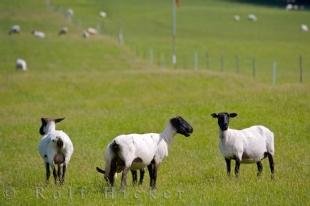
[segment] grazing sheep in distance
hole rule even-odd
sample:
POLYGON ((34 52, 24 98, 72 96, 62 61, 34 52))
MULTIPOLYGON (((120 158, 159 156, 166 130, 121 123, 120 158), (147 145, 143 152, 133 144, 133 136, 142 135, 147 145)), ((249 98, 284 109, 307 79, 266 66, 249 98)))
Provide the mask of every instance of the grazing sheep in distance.
POLYGON ((97 167, 97 171, 104 174, 104 177, 108 183, 112 186, 114 185, 114 174, 122 171, 121 188, 124 189, 126 185, 127 174, 129 170, 137 170, 145 168, 147 165, 150 177, 150 186, 152 189, 156 189, 157 170, 159 165, 166 156, 168 156, 168 149, 172 141, 174 136, 178 133, 188 137, 194 131, 190 124, 181 117, 178 116, 171 119, 161 134, 156 133, 136 134, 120 135, 116 137, 107 145, 104 157, 105 161, 105 171, 97 167))
POLYGON ((107 17, 107 13, 103 11, 102 10, 99 14, 102 18, 106 18, 107 17))
POLYGON ((286 6, 286 10, 289 11, 293 10, 293 5, 291 4, 287 4, 286 6))
POLYGON ((64 35, 68 33, 68 28, 66 27, 62 27, 59 32, 58 35, 64 35))
POLYGON ((238 15, 234 15, 234 20, 236 21, 240 21, 240 16, 238 15))
POLYGON ((88 38, 90 35, 87 31, 83 31, 82 34, 83 39, 84 38, 88 38))
POLYGON ((256 22, 254 21, 257 21, 257 19, 256 15, 252 14, 249 14, 248 16, 248 20, 256 22))
POLYGON ((275 150, 274 147, 274 134, 267 128, 263 126, 253 126, 245 129, 239 130, 229 128, 229 119, 237 116, 237 113, 230 113, 225 112, 216 114, 216 113, 211 114, 212 117, 218 119, 219 131, 219 144, 220 150, 224 157, 226 162, 227 174, 230 175, 231 165, 231 159, 234 159, 236 163, 235 166, 235 175, 238 176, 239 172, 240 163, 256 163, 257 165, 258 171, 257 175, 259 176, 263 170, 263 166, 261 160, 268 157, 271 174, 271 178, 275 177, 274 176, 274 162, 273 158, 275 150))
POLYGON ((16 69, 23 70, 21 71, 26 71, 27 69, 27 64, 25 60, 20 58, 19 57, 16 61, 16 69))
POLYGON ((32 34, 36 37, 42 39, 46 38, 45 37, 45 33, 40 31, 34 30, 33 29, 32 34))
POLYGON ((302 24, 300 27, 302 32, 308 32, 309 30, 308 26, 306 24, 302 24))
POLYGON ((92 35, 96 35, 97 34, 97 30, 95 28, 89 27, 87 30, 88 34, 92 35))
POLYGON ((38 147, 40 155, 45 163, 46 175, 46 182, 48 182, 50 175, 50 167, 52 168, 55 184, 59 183, 62 184, 64 183, 65 173, 70 160, 73 153, 73 145, 68 135, 60 130, 56 130, 56 124, 64 119, 64 118, 53 119, 49 118, 41 118, 41 126, 39 132, 42 136, 41 140, 38 147), (57 165, 57 171, 55 170, 57 165))
POLYGON ((9 33, 9 35, 15 34, 19 34, 21 30, 20 26, 18 25, 14 25, 10 28, 9 33))
POLYGON ((73 9, 69 8, 66 12, 66 16, 69 18, 73 17, 74 13, 73 9))

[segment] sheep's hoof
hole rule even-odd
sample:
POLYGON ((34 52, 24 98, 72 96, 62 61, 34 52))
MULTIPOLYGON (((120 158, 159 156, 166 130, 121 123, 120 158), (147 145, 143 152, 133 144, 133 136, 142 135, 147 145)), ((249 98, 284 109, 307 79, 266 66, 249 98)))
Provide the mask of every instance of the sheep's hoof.
POLYGON ((257 173, 257 177, 261 177, 262 173, 258 172, 260 173, 257 173))
POLYGON ((274 174, 271 175, 271 180, 275 180, 274 174))

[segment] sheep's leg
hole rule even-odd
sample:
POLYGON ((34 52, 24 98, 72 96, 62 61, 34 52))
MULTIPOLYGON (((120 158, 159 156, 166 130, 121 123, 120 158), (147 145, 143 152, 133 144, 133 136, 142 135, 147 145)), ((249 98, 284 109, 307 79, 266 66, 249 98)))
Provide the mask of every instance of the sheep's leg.
POLYGON ((62 173, 61 180, 60 181, 62 185, 64 182, 65 175, 66 169, 66 164, 63 164, 62 169, 62 173))
POLYGON ((240 161, 237 157, 235 163, 235 176, 238 177, 239 175, 240 161))
POLYGON ((150 177, 150 185, 151 189, 156 189, 156 185, 157 173, 157 167, 154 160, 151 162, 152 163, 148 165, 148 169, 150 177))
POLYGON ((136 185, 137 183, 137 171, 135 170, 131 170, 132 177, 133 181, 133 185, 136 185))
POLYGON ((53 170, 53 175, 55 183, 56 185, 57 183, 57 175, 55 166, 52 166, 53 170))
POLYGON ((108 176, 109 182, 112 187, 114 186, 114 178, 116 171, 116 160, 115 158, 113 159, 112 160, 110 164, 110 171, 108 176))
POLYGON ((143 169, 145 168, 141 169, 140 170, 140 174, 139 185, 142 185, 144 177, 145 170, 143 169))
POLYGON ((266 154, 268 155, 269 164, 271 173, 271 177, 273 180, 274 176, 274 162, 273 157, 270 153, 266 154))
POLYGON ((59 163, 57 166, 57 176, 59 183, 61 180, 61 166, 59 163))
POLYGON ((46 173, 46 183, 48 183, 50 176, 50 168, 49 163, 45 163, 46 173))
POLYGON ((127 184, 126 179, 127 181, 127 174, 129 170, 128 166, 127 168, 124 169, 122 173, 121 186, 121 190, 124 190, 127 184))
POLYGON ((230 176, 231 168, 231 159, 227 158, 225 158, 226 163, 227 175, 230 176))
POLYGON ((257 163, 256 161, 258 171, 257 176, 260 176, 263 170, 263 166, 261 162, 262 161, 258 161, 257 163))
POLYGON ((147 166, 150 178, 150 187, 152 187, 153 183, 153 172, 154 174, 153 169, 153 164, 152 163, 147 166))

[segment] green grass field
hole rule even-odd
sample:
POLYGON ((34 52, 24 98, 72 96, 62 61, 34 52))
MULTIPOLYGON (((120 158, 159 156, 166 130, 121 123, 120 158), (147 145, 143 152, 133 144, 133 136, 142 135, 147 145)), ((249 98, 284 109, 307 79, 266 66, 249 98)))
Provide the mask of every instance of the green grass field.
POLYGON ((15 0, 2 0, 0 4, 0 154, 0 205, 105 205, 308 205, 310 192, 310 173, 309 146, 310 119, 309 68, 310 38, 309 33, 299 33, 299 25, 310 18, 309 11, 287 13, 282 9, 232 3, 227 1, 183 1, 178 11, 178 36, 177 43, 179 55, 184 57, 196 50, 203 52, 207 49, 211 57, 218 58, 221 54, 233 57, 237 53, 249 59, 255 54, 258 65, 262 64, 262 72, 257 71, 257 81, 250 78, 251 71, 245 71, 245 61, 239 75, 234 73, 233 63, 225 65, 224 72, 219 72, 219 65, 211 62, 211 68, 194 71, 190 66, 171 68, 166 57, 166 66, 150 65, 147 52, 151 46, 154 50, 154 59, 160 52, 167 55, 171 52, 170 37, 170 4, 165 1, 136 0, 120 1, 79 0, 75 1, 54 0, 49 8, 44 1, 36 0, 21 1, 15 0), (149 191, 147 174, 143 186, 133 187, 129 177, 126 193, 119 192, 120 177, 113 193, 108 193, 103 179, 95 170, 95 166, 103 166, 103 149, 112 138, 121 133, 161 132, 170 117, 181 115, 193 125, 194 132, 190 139, 177 135, 169 151, 169 156, 159 168, 156 192, 149 191), (220 111, 234 111, 240 115, 230 123, 232 128, 241 128, 256 124, 262 124, 270 128, 275 134, 276 153, 275 158, 276 178, 271 182, 267 160, 263 162, 264 172, 261 178, 256 178, 256 165, 241 165, 240 178, 226 177, 225 162, 218 149, 218 125, 209 114, 220 111), (48 186, 44 184, 45 170, 37 149, 40 138, 38 131, 41 116, 66 117, 57 127, 69 133, 75 148, 68 170, 65 185, 56 187, 52 181, 48 186), (83 28, 90 26, 96 27, 99 21, 104 34, 88 39, 81 39, 83 28), (231 17, 237 12, 243 17, 252 12, 257 12, 259 19, 254 25, 244 19, 237 26, 231 17), (275 57, 279 65, 279 81, 272 87, 268 65, 275 57), (304 83, 299 83, 294 61, 301 53, 304 57, 304 83), (14 63, 17 57, 26 58, 30 70, 26 72, 16 71, 14 63), (12 24, 21 24, 22 33, 13 37, 6 34, 12 24), (30 33, 33 28, 44 30, 47 35, 46 40, 35 39, 30 33), (125 36, 125 46, 119 46, 114 37, 121 26, 125 36), (63 14, 69 6, 76 11, 72 23, 68 22, 63 14), (70 30, 67 36, 58 37, 57 32, 61 25, 68 25, 70 30), (100 10, 106 10, 109 17, 103 21, 97 16, 100 10), (228 23, 228 28, 220 27, 223 22, 228 23), (196 15, 201 19, 196 21, 196 15))

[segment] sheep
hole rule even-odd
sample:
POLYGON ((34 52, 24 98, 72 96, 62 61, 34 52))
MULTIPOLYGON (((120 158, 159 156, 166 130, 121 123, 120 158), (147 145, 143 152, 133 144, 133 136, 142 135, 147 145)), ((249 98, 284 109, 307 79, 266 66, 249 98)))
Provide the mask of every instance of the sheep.
POLYGON ((84 38, 88 38, 90 35, 87 31, 83 31, 82 34, 83 39, 84 38))
POLYGON ((21 30, 20 26, 18 25, 13 25, 10 29, 8 33, 10 35, 15 34, 19 34, 21 30))
POLYGON ((301 24, 300 28, 302 32, 308 32, 309 30, 308 26, 305 24, 301 24))
POLYGON ((41 126, 39 132, 42 136, 38 147, 40 155, 45 163, 46 173, 46 182, 48 183, 50 175, 50 167, 52 167, 55 184, 64 184, 65 173, 70 160, 74 150, 72 142, 67 134, 60 130, 56 130, 56 124, 65 118, 59 118, 55 119, 49 118, 41 118, 41 126), (56 169, 56 164, 57 166, 57 172, 56 169))
POLYGON ((32 30, 32 34, 36 37, 42 39, 46 38, 45 37, 45 33, 40 31, 34 30, 32 30))
POLYGON ((69 18, 73 17, 74 13, 73 9, 69 8, 66 12, 66 16, 69 18))
POLYGON ((193 130, 192 126, 185 120, 182 117, 178 116, 171 119, 161 134, 156 133, 134 134, 120 135, 116 137, 108 144, 104 155, 105 163, 105 170, 101 169, 97 166, 97 171, 104 174, 104 177, 110 186, 114 187, 114 177, 115 173, 122 172, 121 185, 121 189, 124 189, 126 185, 127 174, 129 170, 137 170, 145 168, 147 165, 150 177, 150 185, 151 189, 156 189, 157 170, 159 165, 168 154, 168 149, 172 141, 174 136, 178 133, 188 137, 192 134, 193 130))
POLYGON ((271 174, 271 178, 275 177, 274 176, 274 161, 273 159, 275 150, 274 147, 274 134, 267 128, 263 126, 253 126, 245 129, 239 130, 229 128, 229 119, 237 116, 237 113, 231 113, 223 112, 218 114, 214 113, 210 115, 213 117, 218 119, 219 131, 219 144, 220 150, 224 157, 226 162, 227 173, 230 177, 231 163, 231 159, 235 159, 235 174, 237 178, 239 174, 240 163, 256 163, 258 170, 257 176, 261 175, 263 167, 261 160, 268 157, 271 174))
POLYGON ((88 34, 91 35, 96 35, 97 34, 97 30, 95 28, 89 27, 87 30, 88 34))
POLYGON ((240 16, 238 15, 234 15, 234 20, 236 21, 240 21, 240 16))
POLYGON ((24 71, 28 70, 27 69, 27 64, 25 60, 20 58, 19 57, 16 61, 16 69, 24 71))
POLYGON ((256 15, 252 14, 249 14, 248 16, 248 20, 256 22, 254 21, 257 21, 257 19, 256 15))
POLYGON ((58 35, 61 36, 59 35, 64 35, 68 33, 68 27, 63 27, 59 30, 58 35))
POLYGON ((107 13, 103 11, 99 12, 99 14, 102 18, 106 18, 107 17, 107 13))
POLYGON ((286 6, 286 10, 289 11, 293 10, 293 5, 291 4, 287 4, 286 6))

